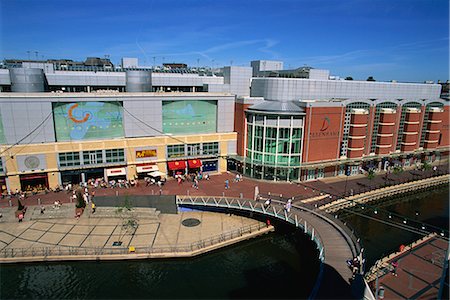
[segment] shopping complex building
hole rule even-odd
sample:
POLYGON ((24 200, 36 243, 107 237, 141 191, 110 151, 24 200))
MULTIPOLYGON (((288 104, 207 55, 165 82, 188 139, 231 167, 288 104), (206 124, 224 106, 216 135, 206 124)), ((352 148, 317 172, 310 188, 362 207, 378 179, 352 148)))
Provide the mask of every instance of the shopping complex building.
POLYGON ((170 176, 178 173, 238 171, 252 178, 282 181, 301 181, 340 175, 353 175, 372 169, 381 170, 394 166, 407 167, 420 162, 444 161, 449 156, 449 101, 441 96, 442 84, 429 83, 409 83, 343 80, 329 75, 329 71, 305 67, 293 70, 284 70, 282 61, 252 61, 250 67, 227 66, 219 69, 191 68, 180 64, 154 68, 139 67, 136 59, 124 59, 120 68, 103 59, 89 59, 83 64, 65 60, 53 61, 4 61, 0 69, 0 182, 2 192, 38 188, 50 188, 70 182, 75 183, 103 177, 107 180, 143 177, 157 170, 170 176))

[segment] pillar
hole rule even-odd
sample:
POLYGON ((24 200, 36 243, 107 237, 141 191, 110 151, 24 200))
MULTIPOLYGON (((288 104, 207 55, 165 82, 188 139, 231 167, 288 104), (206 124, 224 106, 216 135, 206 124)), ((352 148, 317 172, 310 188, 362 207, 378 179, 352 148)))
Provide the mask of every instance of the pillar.
POLYGON ((11 176, 8 176, 9 182, 9 188, 11 192, 14 192, 16 189, 21 190, 20 177, 19 175, 15 175, 11 176))
POLYGON ((61 184, 60 172, 56 172, 58 171, 54 172, 49 172, 48 175, 48 180, 49 188, 54 188, 61 184))

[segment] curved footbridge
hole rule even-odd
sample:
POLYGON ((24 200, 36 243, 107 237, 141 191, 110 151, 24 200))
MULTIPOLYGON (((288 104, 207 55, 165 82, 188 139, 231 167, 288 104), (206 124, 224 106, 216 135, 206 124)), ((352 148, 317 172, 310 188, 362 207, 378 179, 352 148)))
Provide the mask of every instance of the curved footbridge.
MULTIPOLYGON (((358 239, 354 235, 345 224, 336 219, 321 212, 320 213, 298 205, 293 205, 288 213, 284 208, 284 202, 272 200, 270 207, 265 207, 262 201, 257 201, 238 198, 203 196, 176 196, 176 202, 178 206, 216 209, 237 210, 258 214, 277 219, 292 225, 310 236, 317 246, 321 263, 321 269, 313 292, 311 298, 355 298, 360 298, 363 283, 358 280, 352 282, 352 273, 346 262, 347 260, 357 256, 362 260, 362 249, 358 239), (352 288, 358 295, 352 294, 352 288), (357 282, 358 286, 354 283, 357 282)), ((359 273, 363 274, 362 267, 359 273)))

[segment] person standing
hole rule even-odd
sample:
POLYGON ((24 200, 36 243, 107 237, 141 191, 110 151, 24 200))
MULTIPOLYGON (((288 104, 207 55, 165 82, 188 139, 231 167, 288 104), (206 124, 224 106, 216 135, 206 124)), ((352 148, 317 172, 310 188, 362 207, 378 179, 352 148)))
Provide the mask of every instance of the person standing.
POLYGON ((94 202, 93 201, 91 202, 92 214, 94 214, 96 210, 96 206, 94 202))
POLYGON ((229 181, 227 178, 225 181, 225 189, 228 189, 229 187, 229 181))
POLYGON ((394 276, 398 276, 397 271, 398 265, 398 261, 396 260, 391 263, 392 269, 392 275, 394 276))

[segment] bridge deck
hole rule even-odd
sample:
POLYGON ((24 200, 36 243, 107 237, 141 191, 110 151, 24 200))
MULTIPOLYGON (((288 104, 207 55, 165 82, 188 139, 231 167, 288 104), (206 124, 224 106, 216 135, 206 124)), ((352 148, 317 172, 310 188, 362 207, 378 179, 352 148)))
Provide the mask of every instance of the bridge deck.
POLYGON ((334 298, 341 296, 347 298, 351 297, 350 280, 352 273, 347 265, 346 260, 351 258, 358 254, 355 247, 349 237, 344 234, 336 224, 332 224, 333 220, 326 219, 302 207, 294 205, 288 214, 284 209, 283 203, 278 201, 272 201, 271 205, 267 208, 261 202, 245 199, 218 197, 185 196, 177 196, 177 204, 182 205, 236 209, 254 212, 277 218, 294 225, 298 227, 310 236, 316 243, 320 252, 320 258, 324 265, 318 297, 330 297, 334 298))

